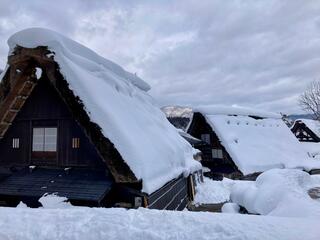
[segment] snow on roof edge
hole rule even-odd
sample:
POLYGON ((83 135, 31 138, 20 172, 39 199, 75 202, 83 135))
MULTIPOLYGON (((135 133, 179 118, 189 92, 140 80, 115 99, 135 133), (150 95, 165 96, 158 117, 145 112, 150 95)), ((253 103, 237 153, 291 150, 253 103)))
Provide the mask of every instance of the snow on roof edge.
POLYGON ((99 63, 105 67, 115 72, 125 80, 130 82, 139 88, 145 91, 149 91, 151 89, 150 85, 134 74, 130 73, 125 70, 119 65, 99 55, 92 50, 77 42, 70 39, 55 31, 43 28, 28 28, 17 32, 8 39, 7 43, 10 49, 8 54, 11 55, 17 45, 27 48, 34 48, 40 46, 55 46, 60 45, 65 50, 67 50, 80 57, 84 57, 93 61, 97 61, 99 58, 99 63))
POLYGON ((233 115, 250 116, 254 116, 264 118, 272 118, 279 119, 281 118, 281 114, 270 112, 259 110, 254 109, 252 108, 236 106, 213 105, 212 105, 202 105, 204 106, 200 106, 193 108, 194 113, 195 112, 199 112, 203 114, 210 115, 233 115))

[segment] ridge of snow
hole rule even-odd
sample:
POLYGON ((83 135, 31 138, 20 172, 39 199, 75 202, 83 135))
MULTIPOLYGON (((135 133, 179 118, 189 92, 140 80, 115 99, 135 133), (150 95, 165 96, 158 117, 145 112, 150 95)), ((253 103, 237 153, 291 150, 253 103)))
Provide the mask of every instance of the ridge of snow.
POLYGON ((146 91, 150 87, 137 76, 127 72, 114 63, 100 56, 91 50, 76 42, 67 38, 60 34, 50 30, 39 28, 31 28, 19 32, 10 37, 8 41, 11 55, 16 45, 28 48, 34 48, 38 46, 47 46, 54 54, 54 59, 59 65, 60 71, 68 83, 75 96, 80 98, 91 121, 96 123, 102 129, 102 133, 113 143, 124 160, 138 179, 142 179, 143 191, 150 194, 171 180, 182 174, 186 175, 193 171, 200 169, 201 165, 193 159, 193 148, 178 133, 174 126, 169 123, 165 115, 156 105, 151 97, 146 91))
POLYGON ((100 71, 104 68, 105 69, 115 73, 125 81, 130 82, 141 89, 146 91, 150 90, 150 86, 145 82, 141 79, 135 75, 126 71, 121 67, 113 62, 100 56, 96 53, 90 49, 77 42, 70 39, 57 32, 48 29, 40 28, 29 28, 18 32, 14 34, 9 38, 7 42, 9 46, 10 50, 9 54, 11 54, 17 45, 27 48, 34 48, 40 46, 48 46, 51 50, 55 51, 56 50, 63 51, 65 55, 73 56, 73 60, 79 63, 83 61, 91 65, 92 69, 90 70, 100 71))
POLYGON ((144 209, 130 210, 119 208, 103 209, 105 208, 84 208, 50 209, 10 208, 0 208, 0 239, 8 239, 41 240, 46 239, 65 240, 69 239, 88 240, 100 240, 104 239, 113 240, 139 240, 143 239, 154 240, 182 239, 187 240, 195 239, 226 240, 234 239, 241 240, 257 239, 270 240, 298 240, 302 238, 305 240, 315 240, 319 239, 319 219, 288 218, 284 217, 261 216, 234 214, 223 214, 204 212, 188 212, 164 211, 144 209))
POLYGON ((250 116, 254 116, 264 118, 273 118, 277 119, 282 118, 280 114, 254 109, 246 107, 234 106, 214 105, 204 105, 202 106, 194 107, 192 112, 199 112, 205 115, 231 115, 250 116))

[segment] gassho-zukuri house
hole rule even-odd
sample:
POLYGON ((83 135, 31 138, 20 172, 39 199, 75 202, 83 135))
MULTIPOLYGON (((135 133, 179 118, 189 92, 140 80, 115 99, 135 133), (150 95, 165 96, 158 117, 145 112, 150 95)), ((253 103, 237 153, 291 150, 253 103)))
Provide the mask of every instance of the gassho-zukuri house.
POLYGON ((237 107, 213 106, 205 106, 193 109, 193 114, 187 129, 187 133, 207 143, 207 146, 203 146, 199 149, 203 154, 201 163, 210 169, 213 176, 219 178, 223 176, 234 178, 254 178, 260 173, 269 169, 276 168, 299 168, 308 171, 315 169, 320 169, 320 161, 311 158, 283 121, 280 114, 270 113, 247 108, 237 107))
POLYGON ((13 35, 8 41, 10 49, 7 66, 1 76, 0 95, 0 201, 12 206, 21 201, 34 206, 39 198, 46 193, 54 193, 68 198, 71 203, 80 205, 101 206, 147 207, 161 209, 184 209, 194 193, 192 174, 201 168, 201 164, 193 159, 194 150, 188 142, 184 140, 167 120, 164 114, 155 106, 154 101, 147 93, 149 86, 139 78, 80 44, 57 33, 46 29, 35 28, 24 30, 13 35))
POLYGON ((301 143, 303 146, 308 152, 310 156, 320 158, 320 121, 309 119, 296 119, 291 128, 291 130, 301 143))

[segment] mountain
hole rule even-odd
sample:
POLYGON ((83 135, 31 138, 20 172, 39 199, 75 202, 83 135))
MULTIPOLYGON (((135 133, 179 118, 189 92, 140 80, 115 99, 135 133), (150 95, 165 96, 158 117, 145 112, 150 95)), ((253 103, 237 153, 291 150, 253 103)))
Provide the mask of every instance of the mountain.
POLYGON ((314 115, 312 114, 292 114, 288 116, 288 118, 294 121, 297 119, 314 119, 314 115))
POLYGON ((165 113, 167 117, 172 118, 182 117, 183 118, 191 118, 192 114, 192 109, 188 107, 174 106, 165 106, 167 107, 162 107, 161 110, 165 113))

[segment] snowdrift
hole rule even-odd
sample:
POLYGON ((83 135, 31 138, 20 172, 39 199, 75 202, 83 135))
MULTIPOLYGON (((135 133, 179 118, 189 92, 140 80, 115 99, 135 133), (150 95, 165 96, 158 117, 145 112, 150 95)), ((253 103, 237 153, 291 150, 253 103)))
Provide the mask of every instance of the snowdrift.
POLYGON ((251 213, 274 216, 293 217, 317 217, 320 225, 320 200, 314 200, 310 198, 307 192, 311 188, 320 186, 320 176, 314 175, 310 175, 307 173, 300 170, 288 169, 272 169, 260 175, 254 183, 248 185, 236 184, 231 188, 231 198, 232 202, 236 203, 246 208, 251 213))
POLYGON ((83 208, 67 209, 35 209, 21 208, 17 209, 9 208, 0 208, 0 239, 47 240, 45 239, 66 240, 72 239, 85 240, 98 240, 102 239, 115 240, 139 240, 143 239, 154 240, 183 239, 187 240, 192 239, 228 240, 232 239, 243 240, 253 239, 276 240, 299 240, 303 236, 303 240, 315 240, 319 239, 319 221, 312 219, 278 218, 274 217, 240 215, 230 214, 216 214, 200 212, 184 212, 162 211, 143 209, 134 210, 116 209, 83 208))

